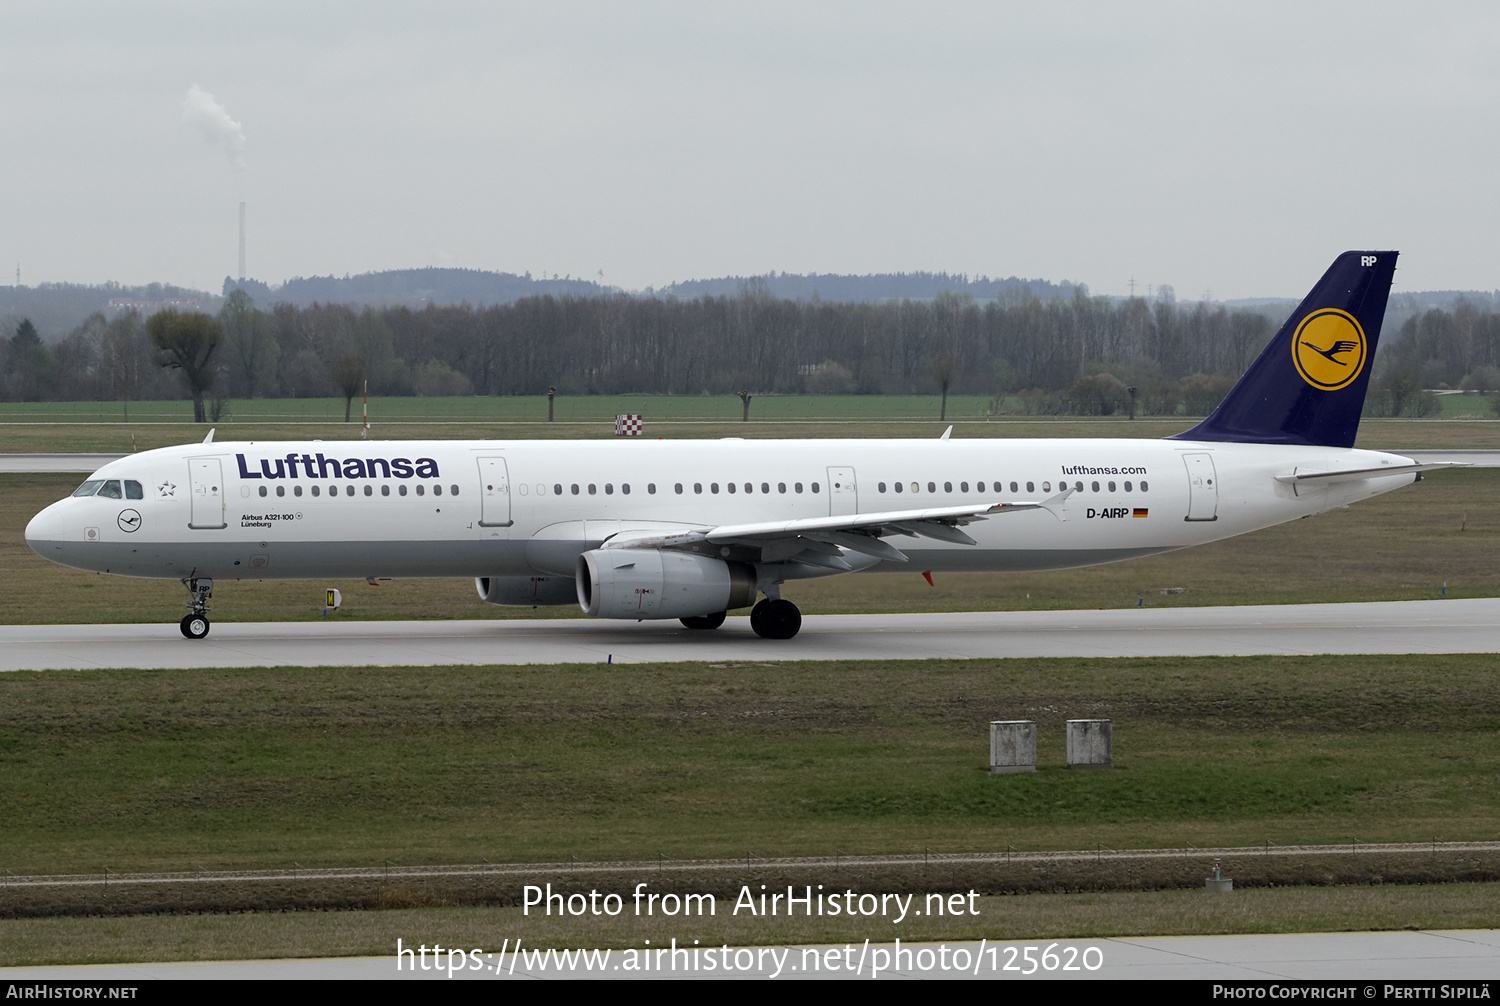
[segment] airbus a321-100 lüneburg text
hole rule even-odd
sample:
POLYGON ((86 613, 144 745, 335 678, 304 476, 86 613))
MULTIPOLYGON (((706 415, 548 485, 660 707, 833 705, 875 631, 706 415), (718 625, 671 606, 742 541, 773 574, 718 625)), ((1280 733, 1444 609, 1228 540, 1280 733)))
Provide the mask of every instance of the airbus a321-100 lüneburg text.
POLYGON ((26 541, 43 558, 81 569, 130 576, 181 579, 190 595, 183 635, 203 638, 214 580, 473 576, 481 599, 503 606, 579 604, 589 616, 618 619, 678 619, 691 629, 715 629, 730 610, 751 607, 750 626, 766 639, 789 639, 800 629, 801 612, 779 593, 785 581, 860 571, 1031 571, 1106 563, 1218 540, 1336 508, 1410 484, 1426 466, 1399 455, 1352 449, 1397 257, 1395 251, 1341 254, 1214 413, 1191 430, 1164 440, 913 440, 261 443, 204 443, 153 450, 112 462, 29 522, 26 541))

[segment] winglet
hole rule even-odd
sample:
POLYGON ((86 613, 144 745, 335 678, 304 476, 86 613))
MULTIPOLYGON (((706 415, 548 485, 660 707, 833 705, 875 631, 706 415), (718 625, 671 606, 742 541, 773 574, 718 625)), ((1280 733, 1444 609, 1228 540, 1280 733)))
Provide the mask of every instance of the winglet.
POLYGON ((202 442, 205 444, 212 443, 214 438, 215 430, 212 427, 202 442))
POLYGON ((953 430, 953 426, 950 424, 940 437, 940 441, 946 441, 950 439, 950 436, 953 430))

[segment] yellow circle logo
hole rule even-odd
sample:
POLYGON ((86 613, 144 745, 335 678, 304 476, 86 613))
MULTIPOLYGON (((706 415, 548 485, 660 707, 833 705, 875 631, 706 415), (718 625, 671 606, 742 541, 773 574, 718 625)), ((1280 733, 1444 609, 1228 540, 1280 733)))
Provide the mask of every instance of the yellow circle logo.
POLYGON ((1298 373, 1313 387, 1330 391, 1345 387, 1361 373, 1367 355, 1365 336, 1357 321, 1349 314, 1341 310, 1329 308, 1313 312, 1300 323, 1293 340, 1293 358, 1298 373))

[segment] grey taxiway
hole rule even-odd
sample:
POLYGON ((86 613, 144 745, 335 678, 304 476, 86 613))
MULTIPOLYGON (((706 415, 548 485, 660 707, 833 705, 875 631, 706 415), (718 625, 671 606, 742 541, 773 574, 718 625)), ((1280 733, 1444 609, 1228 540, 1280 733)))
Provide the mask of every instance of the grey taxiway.
POLYGON ((314 623, 215 623, 206 640, 184 640, 175 624, 0 626, 0 670, 289 666, 417 666, 556 663, 893 659, 1047 657, 1150 657, 1246 655, 1500 653, 1500 599, 1447 599, 1426 601, 1272 606, 1141 608, 1098 610, 809 616, 796 639, 781 641, 763 640, 751 633, 747 617, 731 618, 717 631, 691 631, 670 622, 626 623, 575 618, 430 621, 350 621, 334 617, 314 623))

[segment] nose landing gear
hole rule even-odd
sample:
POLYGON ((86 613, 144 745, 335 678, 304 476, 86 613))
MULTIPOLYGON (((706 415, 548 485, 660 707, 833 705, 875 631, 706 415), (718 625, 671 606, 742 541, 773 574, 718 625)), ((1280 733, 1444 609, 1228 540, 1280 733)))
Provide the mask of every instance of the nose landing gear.
POLYGON ((199 579, 185 577, 181 581, 190 593, 190 600, 187 605, 190 613, 181 620, 180 627, 182 634, 188 639, 202 639, 209 633, 210 623, 207 615, 208 607, 207 601, 213 594, 213 580, 208 578, 199 579))

